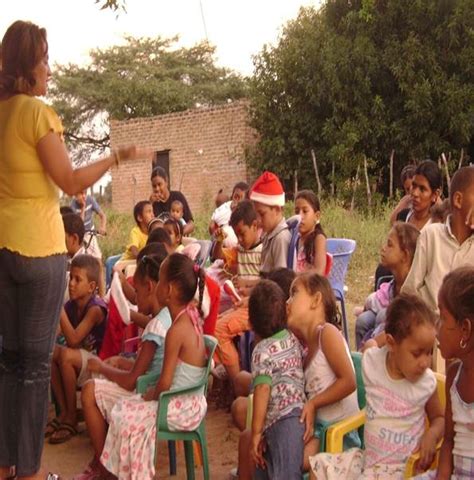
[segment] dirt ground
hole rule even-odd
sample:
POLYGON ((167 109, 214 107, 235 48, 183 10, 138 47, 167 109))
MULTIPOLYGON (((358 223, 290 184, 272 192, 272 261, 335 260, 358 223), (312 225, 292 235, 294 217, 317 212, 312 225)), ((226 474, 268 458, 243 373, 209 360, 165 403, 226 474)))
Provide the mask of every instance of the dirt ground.
MULTIPOLYGON (((215 480, 227 480, 230 470, 237 465, 237 455, 239 432, 232 422, 231 416, 227 408, 220 406, 216 407, 216 399, 222 395, 218 385, 214 385, 216 389, 211 396, 206 417, 206 428, 210 473, 210 479, 215 480)), ((85 467, 92 457, 92 450, 84 422, 80 426, 80 433, 69 441, 61 445, 51 445, 46 442, 43 454, 43 464, 49 471, 60 474, 62 480, 67 480, 82 472, 85 467)), ((159 458, 158 479, 186 479, 186 473, 184 459, 184 450, 177 451, 177 476, 169 476, 168 450, 166 442, 161 442, 159 449, 159 458)), ((346 303, 349 325, 351 347, 354 348, 354 332, 355 324, 353 312, 354 306, 350 301, 346 303)), ((202 468, 195 468, 196 480, 203 479, 202 468)))
MULTIPOLYGON (((232 424, 230 413, 225 409, 219 408, 211 400, 206 418, 206 428, 211 480, 227 480, 230 470, 237 464, 237 448, 239 432, 232 424)), ((80 426, 81 432, 66 443, 59 445, 51 445, 46 442, 43 454, 43 464, 49 471, 60 474, 61 478, 68 480, 82 471, 93 455, 88 435, 83 422, 80 426)), ((169 476, 168 450, 166 442, 160 442, 159 451, 159 460, 158 479, 186 479, 186 472, 184 460, 184 449, 178 450, 177 455, 177 476, 169 476)), ((203 479, 202 468, 196 468, 196 480, 203 479)))

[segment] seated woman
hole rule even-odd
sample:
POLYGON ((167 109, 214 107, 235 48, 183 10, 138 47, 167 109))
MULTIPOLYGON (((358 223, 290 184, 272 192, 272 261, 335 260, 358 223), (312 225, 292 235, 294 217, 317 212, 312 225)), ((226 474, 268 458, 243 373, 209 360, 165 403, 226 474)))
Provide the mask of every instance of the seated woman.
POLYGON ((185 196, 179 191, 169 191, 169 179, 165 170, 161 167, 157 166, 152 170, 151 177, 151 181, 153 192, 149 199, 153 205, 153 209, 155 217, 159 217, 163 213, 171 214, 171 206, 174 201, 179 201, 183 206, 183 218, 186 223, 184 227, 184 235, 188 235, 194 231, 194 226, 193 217, 185 196))
MULTIPOLYGON (((432 207, 440 202, 442 175, 438 166, 433 160, 425 160, 416 167, 410 190, 411 203, 409 207, 399 211, 396 217, 396 221, 406 222, 412 225, 420 231, 427 225, 432 224, 432 207)), ((378 265, 375 275, 375 287, 380 277, 390 275, 390 272, 378 265)))

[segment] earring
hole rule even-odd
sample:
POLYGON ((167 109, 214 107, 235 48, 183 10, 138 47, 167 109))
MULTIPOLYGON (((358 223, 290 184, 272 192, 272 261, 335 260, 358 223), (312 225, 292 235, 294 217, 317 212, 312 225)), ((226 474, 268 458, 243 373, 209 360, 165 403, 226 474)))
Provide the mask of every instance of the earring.
POLYGON ((464 339, 461 339, 459 343, 459 345, 461 349, 465 349, 467 346, 467 341, 464 341, 464 339))

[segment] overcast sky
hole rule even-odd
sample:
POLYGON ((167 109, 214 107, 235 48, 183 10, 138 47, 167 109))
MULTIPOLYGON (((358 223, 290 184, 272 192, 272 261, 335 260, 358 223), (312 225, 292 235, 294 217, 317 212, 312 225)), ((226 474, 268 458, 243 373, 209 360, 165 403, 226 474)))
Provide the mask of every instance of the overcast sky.
POLYGON ((103 47, 121 43, 124 33, 136 36, 172 36, 179 34, 182 46, 190 46, 207 37, 210 43, 216 46, 218 63, 246 75, 251 74, 253 70, 251 56, 259 52, 264 43, 276 43, 283 24, 290 19, 296 18, 300 6, 318 6, 321 0, 127 0, 127 13, 116 14, 110 11, 101 11, 93 0, 1 0, 0 38, 12 22, 18 19, 29 20, 47 28, 51 63, 86 63, 90 48, 103 47))

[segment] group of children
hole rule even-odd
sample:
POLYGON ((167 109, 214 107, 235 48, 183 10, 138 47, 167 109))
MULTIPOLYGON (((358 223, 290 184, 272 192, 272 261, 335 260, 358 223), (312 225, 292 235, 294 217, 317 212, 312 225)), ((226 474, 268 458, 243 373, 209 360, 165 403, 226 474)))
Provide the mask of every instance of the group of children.
MULTIPOLYGON (((412 451, 420 450, 420 472, 430 467, 438 440, 444 437, 438 478, 448 478, 453 473, 465 479, 474 471, 472 450, 474 415, 473 373, 474 365, 474 343, 471 324, 474 320, 474 250, 472 228, 474 221, 474 167, 464 167, 451 179, 450 212, 445 223, 420 226, 417 208, 426 200, 425 169, 416 169, 413 179, 411 217, 393 224, 381 253, 381 264, 393 277, 370 295, 356 323, 356 346, 366 350, 361 364, 367 399, 363 452, 357 430, 349 433, 344 440, 345 453, 336 456, 318 452, 325 441, 321 426, 340 421, 359 411, 355 373, 348 344, 342 334, 334 295, 328 277, 332 257, 327 253, 319 202, 313 191, 299 191, 295 198, 295 217, 292 222, 284 219, 285 194, 279 179, 269 171, 261 175, 250 189, 243 181, 235 186, 231 199, 217 206, 210 227, 214 245, 211 255, 214 264, 206 271, 195 264, 192 248, 182 246, 183 228, 177 204, 173 216, 155 218, 151 202, 139 202, 133 211, 136 222, 126 252, 114 269, 121 272, 123 293, 138 310, 132 317, 143 329, 135 360, 116 355, 103 360, 97 358, 106 328, 106 305, 98 294, 101 272, 100 262, 80 252, 84 227, 74 214, 63 215, 70 257, 69 299, 61 316, 60 333, 53 357, 52 388, 59 415, 49 423, 46 433, 52 443, 64 442, 77 432, 76 387, 82 387, 82 408, 96 456, 77 479, 108 478, 153 478, 158 394, 165 390, 194 384, 204 377, 207 361, 202 337, 206 283, 216 281, 221 288, 220 316, 206 330, 218 339, 215 375, 227 374, 238 397, 231 410, 242 431, 239 443, 238 478, 299 479, 306 470, 312 478, 366 478, 402 477, 406 462, 412 451), (436 392, 436 379, 431 369, 438 311, 441 317, 438 340, 444 358, 461 360, 447 368, 447 410, 442 409, 436 392), (251 373, 243 372, 235 340, 250 330, 254 333, 251 373), (160 377, 144 397, 135 393, 138 377, 152 373, 160 377), (244 422, 252 390, 251 428, 246 429, 244 422)), ((203 394, 179 398, 168 407, 168 425, 177 430, 191 430, 199 426, 208 408, 203 394)), ((433 195, 428 195, 430 204, 437 203, 433 195)))

